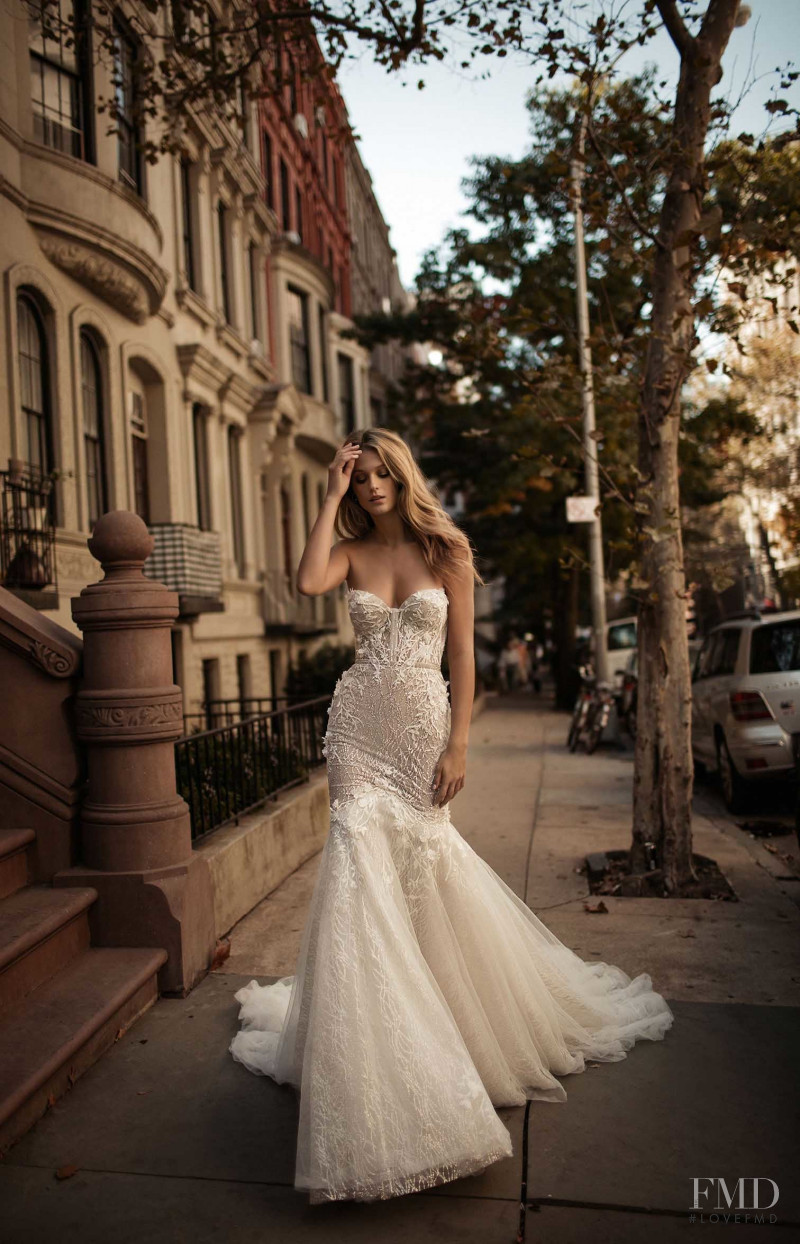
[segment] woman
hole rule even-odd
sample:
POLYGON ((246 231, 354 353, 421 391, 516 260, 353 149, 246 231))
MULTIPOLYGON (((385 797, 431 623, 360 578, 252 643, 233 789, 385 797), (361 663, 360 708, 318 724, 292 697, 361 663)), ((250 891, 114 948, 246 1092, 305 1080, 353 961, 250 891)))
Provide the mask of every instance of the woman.
POLYGON ((229 1049, 250 1070, 300 1089, 295 1187, 308 1190, 311 1204, 338 1199, 371 1200, 396 1196, 474 1173, 513 1153, 511 1137, 494 1108, 567 1098, 557 1076, 584 1071, 586 1060, 618 1061, 638 1039, 661 1040, 674 1017, 646 973, 631 980, 621 969, 602 962, 585 963, 561 943, 457 832, 450 819, 450 804, 465 782, 468 731, 474 691, 473 615, 474 569, 469 542, 434 497, 404 441, 390 430, 373 428, 353 434, 333 458, 326 497, 298 567, 298 588, 306 595, 322 594, 347 581, 349 610, 356 637, 356 659, 335 685, 324 742, 331 798, 330 823, 294 975, 262 987, 254 980, 236 993, 242 1024, 229 1049), (446 640, 451 683, 450 700, 440 666, 446 640), (334 531, 345 537, 331 547, 334 531))

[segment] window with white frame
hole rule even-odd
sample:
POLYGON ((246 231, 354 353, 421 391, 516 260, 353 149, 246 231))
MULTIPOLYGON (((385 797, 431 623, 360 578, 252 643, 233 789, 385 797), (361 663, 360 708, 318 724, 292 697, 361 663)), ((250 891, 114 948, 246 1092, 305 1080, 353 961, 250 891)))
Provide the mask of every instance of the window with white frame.
POLYGON ((134 510, 146 524, 150 521, 147 415, 144 392, 134 388, 130 394, 130 424, 133 477, 133 496, 134 510))
POLYGON ((197 249, 196 228, 196 191, 195 168, 191 160, 186 155, 180 161, 182 213, 182 247, 184 268, 187 285, 194 291, 198 291, 197 249))
POLYGON ((118 128, 118 169, 120 179, 141 196, 144 192, 144 168, 140 146, 141 138, 137 76, 140 47, 139 43, 127 24, 119 15, 114 15, 114 54, 113 77, 115 99, 119 113, 116 123, 118 128))
POLYGON ((339 410, 342 427, 342 431, 346 434, 354 428, 356 419, 354 368, 352 357, 338 351, 337 356, 339 403, 339 410))
POLYGON ((289 285, 287 289, 288 301, 292 380, 296 387, 304 393, 311 394, 311 361, 309 333, 308 294, 289 285))
POLYGON ((228 429, 228 456, 230 499, 231 506, 233 554, 237 572, 240 579, 244 579, 246 575, 244 541, 244 522, 241 455, 242 429, 232 423, 228 429))
POLYGON ((53 426, 50 391, 50 375, 48 342, 43 315, 37 297, 31 292, 22 289, 17 296, 17 343, 21 409, 23 424, 23 452, 30 470, 42 476, 49 474, 54 468, 53 426))
POLYGON ((87 518, 89 530, 93 530, 95 522, 108 510, 106 451, 105 447, 105 414, 104 409, 101 358, 97 340, 91 330, 84 328, 80 334, 80 364, 84 457, 87 505, 87 518))
POLYGON ((251 339, 256 340, 261 340, 261 329, 259 309, 260 285, 260 276, 261 268, 258 245, 252 238, 248 245, 248 267, 250 302, 250 317, 251 339))
POLYGON ((31 95, 35 140, 79 159, 93 160, 91 89, 91 61, 88 6, 85 0, 28 0, 31 95))
POLYGON ((230 262, 229 264, 229 242, 228 211, 223 200, 219 198, 217 206, 218 245, 219 251, 221 309, 227 323, 232 323, 233 313, 230 262))

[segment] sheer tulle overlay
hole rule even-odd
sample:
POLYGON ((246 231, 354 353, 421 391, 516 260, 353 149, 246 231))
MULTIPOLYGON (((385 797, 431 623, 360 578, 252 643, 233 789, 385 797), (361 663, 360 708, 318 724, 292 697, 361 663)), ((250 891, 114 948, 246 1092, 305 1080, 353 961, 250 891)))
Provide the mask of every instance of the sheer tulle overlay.
POLYGON ((451 726, 449 701, 440 666, 447 626, 447 596, 441 588, 420 590, 393 608, 370 592, 350 590, 349 602, 356 638, 356 661, 336 683, 324 742, 331 796, 330 830, 323 849, 295 973, 264 987, 254 980, 236 992, 241 1024, 229 1052, 251 1072, 293 1085, 301 1092, 295 1187, 308 1190, 311 1204, 338 1199, 372 1200, 400 1195, 479 1171, 513 1152, 511 1138, 494 1107, 525 1104, 526 1099, 563 1102, 567 1095, 557 1077, 585 1070, 586 1060, 620 1061, 638 1039, 662 1040, 674 1018, 646 972, 632 979, 619 966, 582 960, 559 940, 456 831, 449 810, 432 805, 432 781, 451 726))

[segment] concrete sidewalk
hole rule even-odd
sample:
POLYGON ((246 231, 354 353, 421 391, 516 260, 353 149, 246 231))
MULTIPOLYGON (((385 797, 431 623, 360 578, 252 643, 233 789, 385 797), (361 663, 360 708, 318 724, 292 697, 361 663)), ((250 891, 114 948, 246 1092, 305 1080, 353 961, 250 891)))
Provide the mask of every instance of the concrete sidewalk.
MULTIPOLYGON (((726 818, 701 792, 695 826, 695 851, 715 858, 737 893, 738 902, 605 898, 608 914, 586 912, 587 886, 578 870, 587 852, 629 845, 632 756, 606 745, 591 757, 565 751, 566 719, 521 695, 492 699, 472 724, 466 788, 452 803, 452 821, 473 847, 580 957, 615 963, 632 975, 646 970, 674 1009, 676 1022, 662 1043, 639 1043, 621 1063, 591 1065, 584 1074, 563 1078, 569 1101, 531 1105, 527 1194, 541 1207, 527 1214, 527 1241, 556 1244, 683 1240, 689 1230, 693 1177, 722 1176, 731 1190, 739 1177, 768 1177, 778 1184, 781 1239, 800 1238, 796 1113, 800 1035, 799 890, 763 846, 726 818)), ((292 1186, 297 1117, 295 1090, 250 1075, 227 1054, 239 1012, 232 993, 254 976, 262 981, 292 972, 318 862, 315 856, 232 930, 232 956, 183 1000, 161 999, 0 1162, 1 1239, 11 1244, 52 1239, 64 1244, 127 1244, 145 1237, 159 1244, 334 1241, 463 1241, 469 1244, 512 1244, 518 1223, 523 1109, 499 1111, 514 1137, 515 1155, 478 1176, 382 1203, 310 1206, 292 1186), (61 1181, 54 1172, 71 1163, 79 1170, 61 1181)))

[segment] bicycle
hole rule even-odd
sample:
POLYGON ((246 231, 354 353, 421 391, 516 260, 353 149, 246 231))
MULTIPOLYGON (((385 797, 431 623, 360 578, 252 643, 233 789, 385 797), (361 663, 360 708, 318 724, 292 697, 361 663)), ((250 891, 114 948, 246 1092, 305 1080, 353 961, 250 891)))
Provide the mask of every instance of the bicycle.
POLYGON ((613 688, 611 683, 605 681, 594 683, 588 719, 584 727, 586 738, 585 746, 587 754, 592 754, 596 748, 609 721, 611 710, 615 703, 613 688))
POLYGON ((567 738, 567 745, 570 752, 574 752, 584 728, 590 708, 592 695, 591 690, 593 683, 593 673, 590 665, 584 664, 578 667, 582 685, 577 696, 567 738))
POLYGON ((581 665, 580 670, 582 684, 577 697, 567 738, 568 749, 572 752, 576 750, 581 737, 585 736, 586 754, 593 754, 608 723, 611 709, 614 703, 614 696, 611 684, 605 681, 598 682, 590 665, 581 665))

